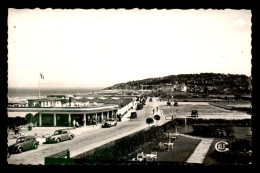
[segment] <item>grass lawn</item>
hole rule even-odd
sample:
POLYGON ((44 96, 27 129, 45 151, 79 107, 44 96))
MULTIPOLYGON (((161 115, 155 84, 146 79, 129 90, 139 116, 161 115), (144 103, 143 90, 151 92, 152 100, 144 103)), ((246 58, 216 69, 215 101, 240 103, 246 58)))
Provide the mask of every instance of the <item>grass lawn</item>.
MULTIPOLYGON (((215 144, 220 141, 226 141, 229 139, 225 139, 215 138, 212 143, 209 149, 208 153, 207 153, 203 163, 206 164, 224 164, 218 161, 211 155, 212 153, 215 149, 215 144)), ((237 139, 248 139, 250 140, 247 135, 248 135, 251 129, 251 127, 236 127, 235 125, 234 130, 234 137, 237 139)))
POLYGON ((211 145, 205 157, 203 164, 224 164, 218 161, 213 157, 211 155, 212 152, 215 151, 215 144, 220 141, 227 141, 227 139, 221 139, 217 138, 219 139, 214 139, 212 143, 211 144, 211 145))
MULTIPOLYGON (((143 152, 146 154, 150 154, 152 150, 153 151, 157 151, 157 161, 162 161, 181 162, 186 162, 187 160, 191 155, 194 151, 201 140, 200 139, 196 139, 179 136, 177 138, 175 142, 174 143, 174 149, 169 151, 159 151, 159 142, 166 143, 168 140, 168 138, 166 134, 165 136, 143 147, 143 149, 139 152, 143 152)), ((138 153, 134 153, 132 156, 132 158, 136 158, 137 154, 138 153)))

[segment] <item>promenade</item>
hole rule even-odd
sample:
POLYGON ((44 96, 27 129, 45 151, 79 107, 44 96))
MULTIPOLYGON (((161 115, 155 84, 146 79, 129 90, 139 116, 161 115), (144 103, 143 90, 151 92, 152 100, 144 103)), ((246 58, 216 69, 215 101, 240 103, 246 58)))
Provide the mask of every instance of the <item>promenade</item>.
MULTIPOLYGON (((9 158, 7 160, 9 164, 31 164, 33 165, 44 164, 44 158, 50 155, 69 149, 72 157, 84 152, 88 151, 99 146, 138 131, 143 129, 148 128, 148 126, 145 121, 147 117, 153 117, 152 110, 157 108, 161 103, 153 99, 153 102, 147 102, 142 110, 137 110, 138 117, 135 119, 131 119, 131 120, 123 118, 123 122, 119 122, 117 126, 109 128, 102 128, 98 126, 90 127, 92 126, 75 129, 75 130, 71 129, 72 133, 76 134, 74 139, 66 141, 60 143, 48 144, 44 144, 40 145, 38 149, 34 150, 27 151, 20 154, 14 154, 9 158)), ((165 118, 160 118, 163 120, 158 123, 160 125, 166 122, 165 118)), ((51 131, 51 129, 48 130, 51 131)))

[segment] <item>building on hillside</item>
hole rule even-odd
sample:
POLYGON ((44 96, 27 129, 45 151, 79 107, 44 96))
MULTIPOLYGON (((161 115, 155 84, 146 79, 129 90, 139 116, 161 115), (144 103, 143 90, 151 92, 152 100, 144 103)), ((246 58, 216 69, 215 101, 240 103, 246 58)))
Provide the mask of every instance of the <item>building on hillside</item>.
POLYGON ((152 85, 139 85, 141 86, 141 90, 153 90, 154 88, 154 86, 152 85))
POLYGON ((174 91, 181 92, 187 92, 187 88, 189 88, 183 83, 181 84, 175 84, 174 87, 174 91))
POLYGON ((184 84, 182 84, 181 87, 181 91, 183 92, 187 92, 187 86, 184 84))
POLYGON ((170 91, 174 91, 175 89, 175 85, 171 84, 163 84, 160 89, 165 92, 170 91))

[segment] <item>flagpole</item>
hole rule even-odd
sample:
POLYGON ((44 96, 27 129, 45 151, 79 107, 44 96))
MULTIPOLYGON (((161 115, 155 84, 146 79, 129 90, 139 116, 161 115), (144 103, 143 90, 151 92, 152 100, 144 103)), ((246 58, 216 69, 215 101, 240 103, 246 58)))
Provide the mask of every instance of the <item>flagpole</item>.
POLYGON ((39 98, 40 96, 40 80, 41 76, 40 75, 39 82, 39 98))

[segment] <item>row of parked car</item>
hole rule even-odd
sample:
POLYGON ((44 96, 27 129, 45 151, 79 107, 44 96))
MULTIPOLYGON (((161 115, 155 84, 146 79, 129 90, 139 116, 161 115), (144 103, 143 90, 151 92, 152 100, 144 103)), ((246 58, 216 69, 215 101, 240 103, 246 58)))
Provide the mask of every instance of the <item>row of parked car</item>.
MULTIPOLYGON (((31 136, 24 136, 17 138, 16 143, 12 144, 13 145, 8 146, 8 154, 10 157, 10 154, 15 153, 21 153, 25 151, 33 149, 37 149, 39 145, 39 141, 37 141, 35 136, 29 135, 31 136)), ((46 143, 58 143, 62 141, 69 140, 71 140, 76 136, 68 130, 61 129, 63 130, 56 130, 53 135, 50 136, 46 138, 46 143)))
MULTIPOLYGON (((39 145, 39 141, 37 141, 35 136, 29 135, 31 136, 24 136, 17 138, 16 143, 12 144, 13 145, 8 146, 8 156, 13 153, 21 153, 25 151, 33 149, 37 149, 39 145)), ((50 136, 46 138, 46 143, 58 143, 62 141, 68 140, 72 140, 75 136, 74 134, 69 131, 69 130, 62 129, 60 130, 56 130, 53 135, 50 136)), ((115 119, 109 119, 102 123, 102 128, 107 128, 118 125, 117 124, 117 119, 113 118, 115 119)), ((137 118, 137 115, 136 111, 131 111, 129 119, 137 118)))
MULTIPOLYGON (((8 155, 10 156, 11 153, 21 153, 25 151, 33 149, 37 149, 39 145, 39 141, 37 141, 35 136, 29 135, 31 136, 24 136, 17 138, 16 143, 12 144, 13 145, 8 146, 8 155)), ((69 140, 71 140, 76 136, 68 130, 63 129, 61 130, 56 130, 53 135, 50 136, 46 138, 46 143, 58 143, 62 141, 69 140)), ((118 125, 117 124, 117 120, 115 119, 109 119, 102 123, 102 128, 107 128, 118 125)), ((129 119, 136 118, 137 116, 137 115, 136 111, 131 111, 129 119)))

